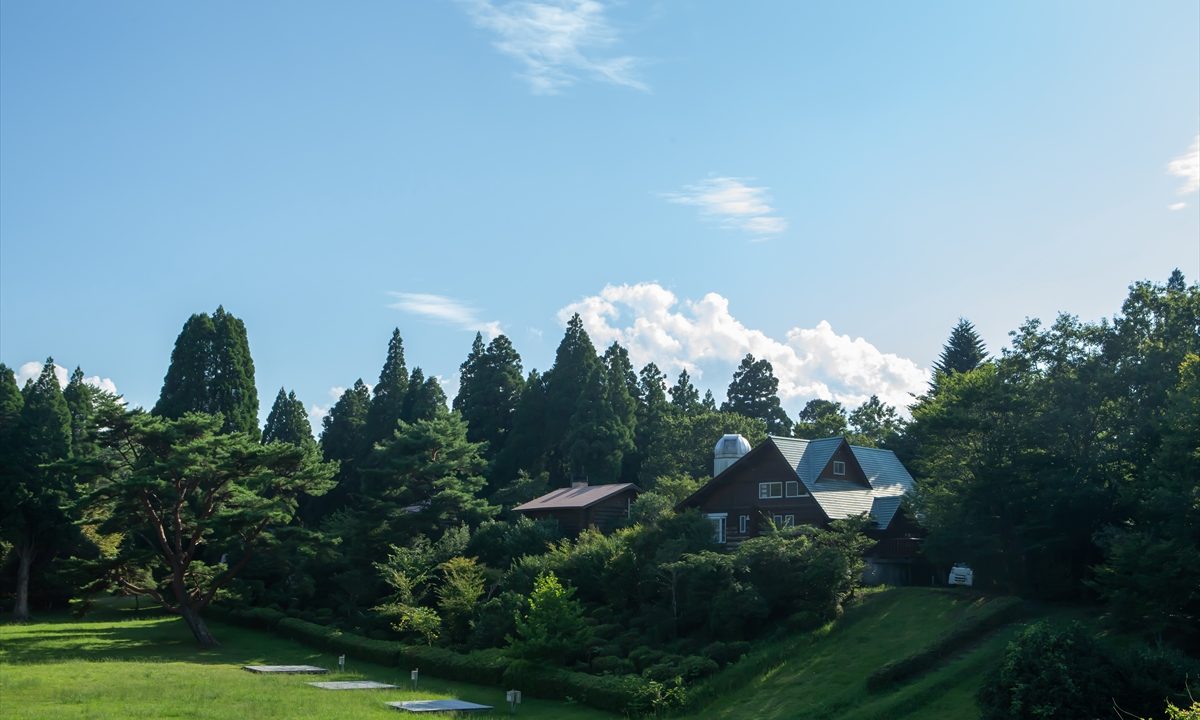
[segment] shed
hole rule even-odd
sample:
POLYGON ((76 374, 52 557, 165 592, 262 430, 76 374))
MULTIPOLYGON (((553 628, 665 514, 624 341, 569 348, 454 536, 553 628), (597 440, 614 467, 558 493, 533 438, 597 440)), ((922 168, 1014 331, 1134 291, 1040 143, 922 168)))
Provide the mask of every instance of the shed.
POLYGON ((567 535, 576 535, 584 529, 593 526, 605 533, 613 530, 620 522, 628 517, 632 501, 642 491, 633 483, 590 485, 583 483, 574 483, 571 487, 558 489, 518 506, 513 510, 535 520, 552 519, 557 521, 562 532, 567 535))

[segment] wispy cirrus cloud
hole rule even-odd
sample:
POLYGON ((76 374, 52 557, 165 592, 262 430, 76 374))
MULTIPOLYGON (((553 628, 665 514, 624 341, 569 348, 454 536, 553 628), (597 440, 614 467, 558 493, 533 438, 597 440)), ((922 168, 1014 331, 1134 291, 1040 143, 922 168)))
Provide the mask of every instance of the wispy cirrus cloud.
POLYGON ((436 294, 399 292, 394 291, 387 293, 395 299, 388 307, 467 330, 478 330, 491 339, 503 332, 499 321, 484 321, 479 317, 477 309, 450 297, 436 294))
MULTIPOLYGON (((1169 162, 1167 166, 1168 173, 1183 179, 1183 185, 1178 189, 1177 194, 1184 195, 1200 191, 1200 134, 1198 134, 1188 150, 1182 155, 1169 162)), ((1167 207, 1172 210, 1181 210, 1187 206, 1187 202, 1176 202, 1167 207)))
POLYGON ((787 220, 775 213, 767 187, 746 184, 753 178, 713 177, 692 185, 686 185, 678 192, 663 193, 662 197, 673 203, 698 207, 702 217, 719 223, 724 227, 742 230, 761 239, 785 232, 788 226, 787 220))
POLYGON ((462 4, 476 25, 495 34, 494 46, 501 52, 517 60, 524 68, 522 74, 535 94, 556 94, 585 78, 644 91, 650 88, 635 75, 639 59, 628 55, 606 57, 603 51, 619 42, 619 35, 605 17, 605 5, 597 0, 561 0, 557 2, 533 2, 521 1, 498 4, 488 0, 464 0, 462 4))

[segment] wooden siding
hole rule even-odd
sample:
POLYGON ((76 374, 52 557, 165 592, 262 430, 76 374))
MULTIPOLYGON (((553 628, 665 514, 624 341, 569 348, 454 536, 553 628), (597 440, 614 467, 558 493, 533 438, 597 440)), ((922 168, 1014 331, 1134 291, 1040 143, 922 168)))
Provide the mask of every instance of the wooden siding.
POLYGON ((817 476, 817 482, 824 480, 835 480, 855 482, 869 488, 870 484, 865 475, 858 461, 853 454, 848 444, 844 443, 836 450, 826 465, 817 476), (835 475, 833 471, 834 462, 845 462, 845 475, 835 475))
POLYGON ((576 536, 585 529, 593 526, 605 533, 610 532, 628 517, 628 507, 637 494, 636 488, 630 487, 628 490, 615 494, 587 508, 564 508, 524 511, 525 515, 535 520, 553 519, 557 521, 560 529, 565 536, 576 536))
POLYGON ((726 543, 736 543, 759 534, 774 515, 793 515, 795 524, 824 525, 828 518, 810 495, 789 498, 763 499, 758 498, 758 483, 763 482, 781 482, 798 481, 795 472, 778 452, 761 452, 752 457, 748 457, 722 476, 721 486, 717 487, 695 506, 703 513, 726 513, 726 543), (740 516, 749 516, 747 532, 740 532, 739 521, 740 516))

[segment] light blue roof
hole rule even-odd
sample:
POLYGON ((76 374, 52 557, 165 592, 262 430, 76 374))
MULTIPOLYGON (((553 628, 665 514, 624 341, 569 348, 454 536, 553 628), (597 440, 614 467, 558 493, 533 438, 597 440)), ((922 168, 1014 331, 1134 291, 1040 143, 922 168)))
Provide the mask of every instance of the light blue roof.
POLYGON ((872 517, 879 528, 887 528, 894 518, 903 496, 913 488, 913 480, 893 451, 849 445, 870 484, 869 488, 855 482, 843 480, 823 480, 817 483, 817 477, 844 440, 840 437, 808 440, 777 436, 769 437, 796 472, 797 476, 817 503, 831 520, 852 517, 866 513, 872 517))

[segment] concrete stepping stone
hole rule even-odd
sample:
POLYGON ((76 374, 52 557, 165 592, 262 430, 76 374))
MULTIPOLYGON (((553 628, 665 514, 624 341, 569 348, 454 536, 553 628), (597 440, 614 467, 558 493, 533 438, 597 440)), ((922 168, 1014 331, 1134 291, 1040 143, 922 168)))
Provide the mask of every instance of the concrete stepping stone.
POLYGON ((328 672, 328 669, 310 665, 247 665, 242 668, 253 673, 274 674, 324 674, 328 672))
POLYGON ((415 713, 434 712, 472 712, 493 710, 492 706, 478 704, 455 699, 441 699, 437 700, 422 700, 385 703, 396 709, 415 713))
POLYGON ((309 685, 323 689, 332 690, 360 690, 383 689, 394 689, 399 686, 372 681, 329 681, 327 682, 308 682, 309 685))

